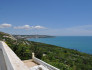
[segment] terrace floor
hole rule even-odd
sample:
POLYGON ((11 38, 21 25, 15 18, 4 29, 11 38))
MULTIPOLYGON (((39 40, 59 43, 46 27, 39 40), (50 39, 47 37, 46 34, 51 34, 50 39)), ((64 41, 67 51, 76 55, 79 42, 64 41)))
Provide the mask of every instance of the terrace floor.
POLYGON ((23 61, 25 65, 29 68, 39 65, 40 64, 35 63, 32 59, 28 60, 25 60, 23 61))

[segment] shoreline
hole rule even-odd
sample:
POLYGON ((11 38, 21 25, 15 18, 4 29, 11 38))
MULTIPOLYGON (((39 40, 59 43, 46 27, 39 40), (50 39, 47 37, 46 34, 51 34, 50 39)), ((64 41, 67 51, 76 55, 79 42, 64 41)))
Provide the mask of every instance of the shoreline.
MULTIPOLYGON (((80 37, 77 38, 77 37, 72 39, 75 40, 75 41, 72 42, 70 36, 68 42, 67 39, 65 40, 66 37, 63 38, 61 37, 63 40, 60 40, 60 37, 55 37, 55 38, 51 39, 50 38, 41 38, 42 39, 38 38, 38 40, 34 38, 31 38, 31 39, 26 39, 30 41, 39 42, 39 43, 45 43, 45 44, 55 45, 55 46, 64 47, 64 48, 73 49, 79 51, 79 52, 83 52, 83 53, 92 54, 92 53, 89 48, 86 49, 87 46, 88 46, 87 43, 85 43, 86 41, 85 40, 86 38, 85 37, 81 37, 82 39, 85 38, 84 40, 84 42, 80 42, 80 41, 78 41, 76 42, 76 39, 78 40, 79 39, 80 40, 79 38, 80 38, 80 37), (56 38, 58 38, 57 40, 56 38), (59 39, 59 40, 58 40, 59 39), (85 48, 84 48, 85 47, 85 48)), ((89 43, 89 47, 92 45, 89 43)), ((89 37, 86 37, 89 38, 89 37)))

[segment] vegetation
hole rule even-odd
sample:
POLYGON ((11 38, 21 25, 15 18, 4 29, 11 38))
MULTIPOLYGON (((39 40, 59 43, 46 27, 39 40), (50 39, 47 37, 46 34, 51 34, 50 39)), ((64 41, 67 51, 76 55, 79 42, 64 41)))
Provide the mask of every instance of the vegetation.
POLYGON ((76 50, 70 49, 65 48, 52 45, 42 43, 30 41, 22 39, 16 39, 9 37, 6 36, 10 36, 10 35, 0 32, 0 40, 4 40, 10 47, 19 57, 20 59, 25 60, 27 59, 31 59, 32 56, 31 53, 34 52, 36 57, 43 60, 44 61, 60 69, 61 70, 92 70, 92 55, 80 52, 76 50))

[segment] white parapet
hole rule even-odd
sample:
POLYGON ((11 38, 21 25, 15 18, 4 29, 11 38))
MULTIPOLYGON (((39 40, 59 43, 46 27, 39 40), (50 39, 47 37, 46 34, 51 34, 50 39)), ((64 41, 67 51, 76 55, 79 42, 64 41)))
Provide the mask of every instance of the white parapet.
POLYGON ((39 66, 35 66, 31 68, 29 69, 31 70, 50 70, 42 65, 37 65, 39 66))
POLYGON ((57 68, 41 60, 35 57, 34 56, 33 61, 39 64, 44 66, 46 68, 50 70, 61 70, 57 68))
MULTIPOLYGON (((29 70, 28 67, 18 58, 16 54, 7 46, 7 44, 4 42, 3 41, 0 41, 0 48, 2 50, 3 56, 4 56, 5 64, 6 65, 6 68, 7 70, 29 70)), ((0 70, 2 70, 1 68, 0 70)), ((2 67, 1 67, 2 68, 2 67)))
POLYGON ((33 58, 32 56, 33 61, 39 64, 39 65, 33 67, 29 69, 19 58, 8 46, 5 42, 1 41, 0 42, 0 70, 61 70, 57 68, 39 59, 34 56, 34 52, 33 54, 33 58))

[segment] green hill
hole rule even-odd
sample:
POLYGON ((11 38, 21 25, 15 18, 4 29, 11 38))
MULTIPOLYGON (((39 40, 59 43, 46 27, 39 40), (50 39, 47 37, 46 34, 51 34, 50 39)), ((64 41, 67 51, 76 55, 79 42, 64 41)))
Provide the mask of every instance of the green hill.
POLYGON ((60 69, 61 70, 92 70, 92 55, 80 52, 76 50, 70 49, 65 48, 52 45, 48 44, 41 43, 37 42, 30 41, 22 39, 16 39, 11 35, 6 33, 0 32, 0 40, 1 40, 5 41, 14 52, 18 55, 20 59, 24 60, 31 59, 31 53, 34 52, 36 57, 43 60, 44 61, 60 69))

